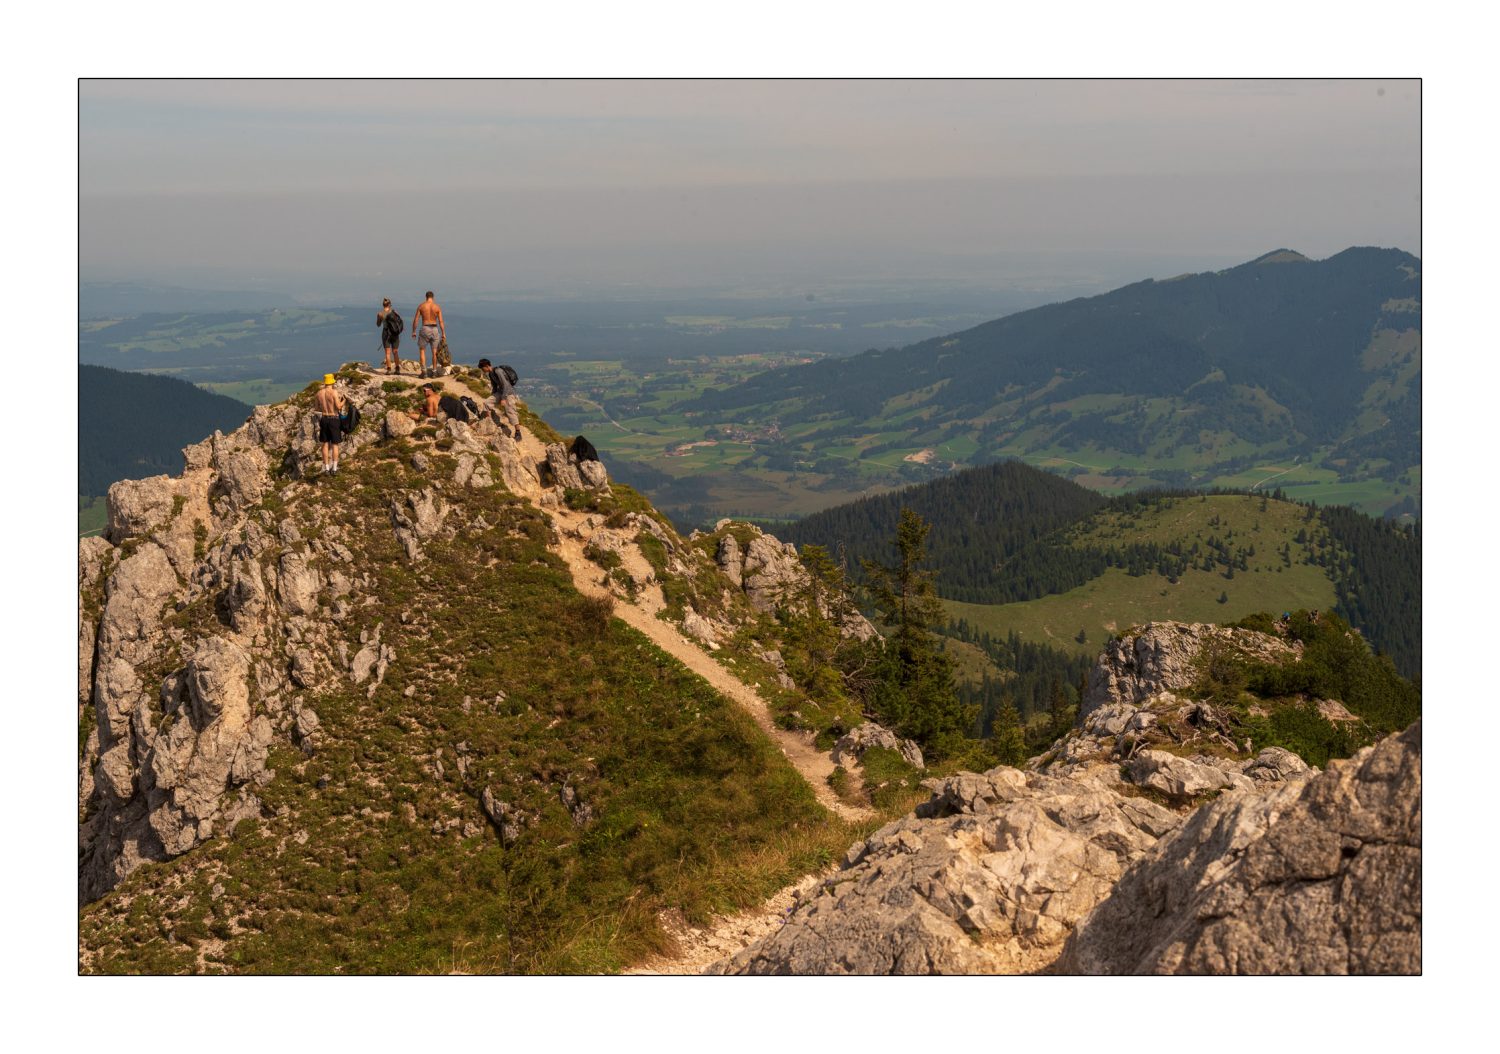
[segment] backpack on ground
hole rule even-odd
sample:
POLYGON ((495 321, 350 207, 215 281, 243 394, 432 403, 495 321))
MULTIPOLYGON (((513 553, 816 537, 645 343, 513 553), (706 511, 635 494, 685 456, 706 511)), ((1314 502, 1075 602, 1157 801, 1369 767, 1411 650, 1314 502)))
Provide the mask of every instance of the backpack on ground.
POLYGON ((473 418, 478 418, 481 414, 480 408, 473 398, 466 396, 461 396, 459 401, 473 418))
POLYGON ((596 448, 585 437, 578 435, 571 445, 571 452, 580 463, 584 461, 601 461, 596 448))
POLYGON ((360 412, 358 408, 352 401, 347 401, 345 410, 340 416, 340 430, 343 435, 347 435, 353 432, 360 422, 360 412))
POLYGON ((439 407, 450 419, 465 422, 469 422, 469 412, 462 402, 454 396, 445 394, 439 399, 439 407))

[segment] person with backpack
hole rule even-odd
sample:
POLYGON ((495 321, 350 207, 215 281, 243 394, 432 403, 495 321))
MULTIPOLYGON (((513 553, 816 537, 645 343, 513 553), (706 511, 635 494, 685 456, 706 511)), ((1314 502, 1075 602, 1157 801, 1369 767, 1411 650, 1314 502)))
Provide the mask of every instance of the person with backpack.
POLYGON ((325 374, 323 386, 314 396, 314 407, 317 412, 318 439, 322 446, 324 473, 336 474, 338 469, 339 446, 343 436, 342 417, 349 402, 335 387, 336 380, 333 374, 325 374))
POLYGON ((497 422, 507 427, 518 443, 522 436, 520 427, 515 390, 515 384, 518 378, 514 370, 508 366, 493 367, 488 358, 482 358, 477 365, 479 370, 486 375, 492 388, 492 395, 486 402, 486 406, 497 422), (506 420, 500 419, 502 410, 506 420))
POLYGON ((377 326, 381 331, 385 373, 390 374, 398 374, 400 369, 399 354, 399 344, 405 321, 394 309, 389 298, 384 298, 382 308, 377 314, 377 326))

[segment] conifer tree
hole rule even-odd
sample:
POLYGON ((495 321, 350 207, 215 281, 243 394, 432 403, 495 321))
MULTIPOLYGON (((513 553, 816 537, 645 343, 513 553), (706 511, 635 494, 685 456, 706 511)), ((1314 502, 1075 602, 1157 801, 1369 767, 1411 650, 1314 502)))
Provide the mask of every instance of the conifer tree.
POLYGON ((925 558, 925 543, 930 527, 918 514, 903 506, 895 538, 896 561, 890 566, 864 561, 870 592, 882 623, 892 631, 886 641, 878 673, 867 703, 877 719, 902 735, 916 739, 937 758, 961 751, 975 715, 960 702, 954 683, 951 659, 941 650, 932 628, 943 623, 944 611, 933 584, 933 573, 920 567, 925 558))

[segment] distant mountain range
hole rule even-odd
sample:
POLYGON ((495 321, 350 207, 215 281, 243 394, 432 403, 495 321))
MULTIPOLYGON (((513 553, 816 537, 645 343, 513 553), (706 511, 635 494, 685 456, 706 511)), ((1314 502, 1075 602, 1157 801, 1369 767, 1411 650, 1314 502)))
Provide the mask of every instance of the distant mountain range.
POLYGON ((1250 484, 1273 469, 1290 494, 1299 486, 1321 486, 1320 502, 1385 495, 1380 505, 1413 507, 1420 488, 1421 260, 1395 249, 1352 248, 1320 262, 1283 249, 1228 270, 1132 284, 1109 293, 1027 310, 963 331, 903 347, 768 372, 723 390, 705 393, 684 409, 749 421, 775 421, 790 440, 786 452, 816 458, 829 449, 864 460, 910 449, 908 461, 944 469, 1014 454, 1065 466, 1091 486, 1250 484), (1351 496, 1327 493, 1330 484, 1345 485, 1351 496))
POLYGON ((79 496, 101 496, 117 480, 180 472, 183 467, 181 449, 219 430, 229 432, 241 425, 252 411, 251 406, 172 378, 85 365, 79 365, 79 496))

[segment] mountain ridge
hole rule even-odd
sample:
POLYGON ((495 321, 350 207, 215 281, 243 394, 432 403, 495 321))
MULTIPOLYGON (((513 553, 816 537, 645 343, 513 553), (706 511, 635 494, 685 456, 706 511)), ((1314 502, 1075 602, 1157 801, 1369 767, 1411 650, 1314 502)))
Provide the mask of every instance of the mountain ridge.
POLYGON ((1290 250, 1279 249, 1236 267, 1160 281, 1148 279, 1099 295, 1037 307, 917 344, 773 371, 699 398, 686 409, 814 428, 788 447, 805 454, 853 443, 862 459, 883 450, 962 445, 967 462, 1007 455, 1070 456, 1093 464, 1085 479, 1126 476, 1174 486, 1232 475, 1274 457, 1306 463, 1282 482, 1288 486, 1368 479, 1404 496, 1416 488, 1402 481, 1420 466, 1420 259, 1396 249, 1350 248, 1318 262, 1297 255, 1296 266, 1268 266, 1268 261, 1289 260, 1290 250))

